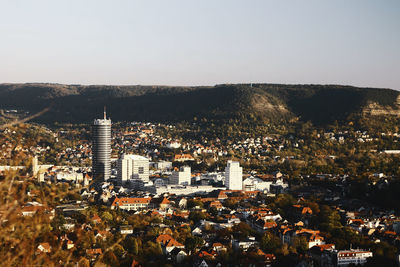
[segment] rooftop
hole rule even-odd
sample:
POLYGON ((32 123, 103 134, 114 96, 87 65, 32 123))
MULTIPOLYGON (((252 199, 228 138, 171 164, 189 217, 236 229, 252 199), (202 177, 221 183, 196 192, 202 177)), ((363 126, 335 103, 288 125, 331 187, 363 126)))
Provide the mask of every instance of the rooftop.
POLYGON ((140 160, 147 160, 149 159, 143 156, 131 154, 123 154, 121 158, 122 159, 140 160))
POLYGON ((109 119, 95 119, 94 121, 94 125, 111 125, 111 120, 109 119))

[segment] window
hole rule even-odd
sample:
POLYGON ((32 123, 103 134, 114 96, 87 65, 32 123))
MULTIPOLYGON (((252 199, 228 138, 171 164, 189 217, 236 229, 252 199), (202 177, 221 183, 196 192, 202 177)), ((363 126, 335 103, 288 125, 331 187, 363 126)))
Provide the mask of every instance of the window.
POLYGON ((139 174, 144 174, 144 167, 138 167, 138 170, 139 174))

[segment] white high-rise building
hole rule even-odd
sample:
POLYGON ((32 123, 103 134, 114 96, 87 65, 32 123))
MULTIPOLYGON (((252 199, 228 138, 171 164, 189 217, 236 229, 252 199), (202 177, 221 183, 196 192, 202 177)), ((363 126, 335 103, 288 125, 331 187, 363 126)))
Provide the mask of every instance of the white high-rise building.
POLYGON ((228 190, 242 190, 243 188, 243 180, 242 182, 243 170, 241 166, 240 168, 239 162, 237 162, 229 160, 227 163, 227 167, 225 169, 225 186, 226 186, 228 190))
POLYGON ((35 155, 32 160, 32 172, 33 176, 36 176, 38 174, 39 170, 38 161, 38 157, 35 155))
POLYGON ((191 168, 188 166, 183 166, 185 167, 181 167, 179 171, 173 171, 171 176, 169 180, 170 184, 189 185, 191 184, 191 168))
POLYGON ((129 181, 134 180, 140 180, 144 182, 149 182, 149 159, 145 157, 137 155, 127 154, 123 154, 121 158, 118 161, 118 180, 123 184, 129 181))

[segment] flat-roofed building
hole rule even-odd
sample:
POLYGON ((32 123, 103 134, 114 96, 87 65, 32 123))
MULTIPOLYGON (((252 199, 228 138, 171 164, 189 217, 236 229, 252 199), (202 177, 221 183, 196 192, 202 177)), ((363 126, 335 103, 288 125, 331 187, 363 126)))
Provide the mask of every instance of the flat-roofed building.
POLYGON ((242 190, 243 188, 243 178, 242 180, 243 174, 243 170, 241 166, 240 168, 239 162, 229 160, 225 169, 225 185, 228 190, 242 190))
POLYGON ((118 161, 118 178, 119 182, 123 184, 127 182, 131 182, 133 180, 140 180, 146 183, 149 181, 149 159, 145 157, 139 155, 127 154, 123 154, 121 158, 118 161))
POLYGON ((168 161, 160 161, 158 162, 154 162, 153 165, 156 169, 161 170, 168 170, 172 168, 172 162, 168 161))
POLYGON ((182 166, 179 171, 173 171, 171 176, 170 177, 170 184, 179 185, 190 185, 191 183, 191 168, 188 166, 182 166))

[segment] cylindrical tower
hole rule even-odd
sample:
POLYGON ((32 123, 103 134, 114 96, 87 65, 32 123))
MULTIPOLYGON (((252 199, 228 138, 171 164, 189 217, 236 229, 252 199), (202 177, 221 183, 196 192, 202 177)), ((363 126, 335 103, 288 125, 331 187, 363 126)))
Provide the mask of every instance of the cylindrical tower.
POLYGON ((110 162, 111 154, 111 119, 106 119, 106 115, 104 112, 104 119, 95 119, 92 128, 92 169, 93 177, 94 181, 105 181, 110 178, 111 170, 111 160, 110 162))

